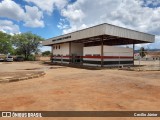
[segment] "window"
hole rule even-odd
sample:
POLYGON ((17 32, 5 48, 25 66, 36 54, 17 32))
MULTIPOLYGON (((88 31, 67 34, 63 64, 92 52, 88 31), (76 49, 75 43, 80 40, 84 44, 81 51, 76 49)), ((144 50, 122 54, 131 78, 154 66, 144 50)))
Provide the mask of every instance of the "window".
POLYGON ((92 54, 87 54, 84 56, 92 56, 92 54))
POLYGON ((59 44, 59 48, 60 50, 60 46, 59 44))
POLYGON ((56 48, 57 50, 57 45, 56 48))
POLYGON ((93 56, 100 56, 100 54, 93 54, 93 56))
POLYGON ((55 46, 53 46, 53 49, 55 49, 55 46))

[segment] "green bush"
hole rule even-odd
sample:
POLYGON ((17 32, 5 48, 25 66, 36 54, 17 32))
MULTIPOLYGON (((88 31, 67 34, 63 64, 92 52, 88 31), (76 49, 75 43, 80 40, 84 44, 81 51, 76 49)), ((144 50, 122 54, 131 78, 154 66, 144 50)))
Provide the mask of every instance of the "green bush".
POLYGON ((28 58, 28 61, 35 61, 35 56, 34 55, 30 55, 28 58))
POLYGON ((49 51, 44 51, 43 53, 42 51, 42 56, 50 56, 51 54, 51 52, 49 51))

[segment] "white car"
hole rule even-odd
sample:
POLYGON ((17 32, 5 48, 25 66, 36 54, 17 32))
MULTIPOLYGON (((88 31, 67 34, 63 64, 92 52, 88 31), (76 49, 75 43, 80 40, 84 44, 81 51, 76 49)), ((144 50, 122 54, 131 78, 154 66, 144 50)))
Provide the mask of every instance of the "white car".
POLYGON ((2 58, 0 58, 0 62, 3 62, 5 60, 2 58))
POLYGON ((8 56, 7 58, 6 56, 6 61, 9 62, 13 62, 13 57, 12 56, 8 56))

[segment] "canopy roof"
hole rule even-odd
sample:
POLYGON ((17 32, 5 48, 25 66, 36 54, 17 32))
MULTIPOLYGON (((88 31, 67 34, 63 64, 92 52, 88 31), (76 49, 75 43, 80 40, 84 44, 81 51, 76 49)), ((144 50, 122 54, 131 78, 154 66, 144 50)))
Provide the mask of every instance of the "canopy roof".
POLYGON ((128 29, 105 23, 103 24, 102 24, 88 28, 70 33, 63 35, 62 35, 48 39, 47 40, 42 42, 43 45, 46 46, 50 46, 56 44, 64 43, 67 42, 71 42, 86 43, 100 44, 101 40, 103 40, 103 43, 106 45, 119 45, 134 44, 147 43, 151 43, 155 41, 155 35, 153 35, 146 33, 140 32, 133 30, 128 29))

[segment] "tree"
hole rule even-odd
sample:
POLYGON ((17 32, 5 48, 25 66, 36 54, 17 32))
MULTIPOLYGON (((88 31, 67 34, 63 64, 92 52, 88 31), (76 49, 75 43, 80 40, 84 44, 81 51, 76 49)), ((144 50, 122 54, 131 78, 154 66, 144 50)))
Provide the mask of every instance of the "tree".
POLYGON ((41 43, 40 42, 44 40, 44 39, 39 36, 36 35, 29 32, 26 33, 18 34, 17 34, 12 37, 13 43, 16 48, 16 50, 17 50, 19 54, 24 55, 26 60, 28 60, 28 58, 32 53, 36 54, 37 53, 41 50, 38 49, 41 47, 41 43))
POLYGON ((144 47, 141 47, 140 50, 140 54, 141 58, 142 58, 146 55, 144 47))
POLYGON ((0 54, 6 54, 11 53, 11 55, 14 51, 14 48, 12 47, 11 36, 12 35, 9 35, 0 31, 0 54))
POLYGON ((42 56, 50 56, 51 54, 51 52, 49 51, 44 51, 43 53, 42 51, 42 56))

